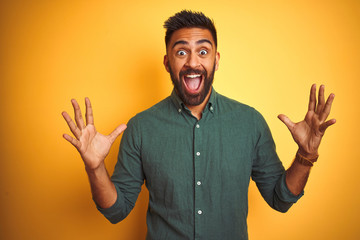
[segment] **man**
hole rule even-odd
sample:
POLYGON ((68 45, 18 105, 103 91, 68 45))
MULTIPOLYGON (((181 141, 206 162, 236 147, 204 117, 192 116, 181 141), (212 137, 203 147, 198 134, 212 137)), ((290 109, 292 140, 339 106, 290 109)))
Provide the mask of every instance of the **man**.
POLYGON ((263 197, 272 208, 285 213, 302 195, 311 168, 318 157, 318 147, 327 127, 335 123, 334 119, 326 121, 334 98, 332 93, 325 103, 324 86, 320 87, 318 99, 316 104, 316 85, 311 86, 309 106, 304 120, 298 123, 292 123, 285 115, 279 115, 280 120, 287 126, 299 147, 294 161, 289 169, 285 171, 275 151, 275 146, 269 129, 263 117, 254 109, 218 94, 212 87, 214 73, 218 68, 220 55, 217 51, 217 42, 216 31, 212 21, 201 13, 182 11, 169 18, 164 25, 167 30, 165 39, 167 52, 164 58, 164 65, 170 75, 175 88, 170 96, 144 112, 140 113, 130 120, 120 145, 119 158, 111 180, 103 163, 113 142, 126 127, 123 123, 107 136, 102 135, 95 130, 91 105, 89 99, 85 98, 86 110, 86 125, 84 124, 78 103, 72 99, 75 115, 76 125, 65 111, 63 115, 75 137, 64 134, 64 138, 75 146, 83 159, 90 182, 93 198, 99 210, 113 223, 119 222, 126 217, 133 208, 144 181, 149 191, 149 208, 147 213, 148 239, 247 239, 248 186, 251 177, 255 182, 263 197))

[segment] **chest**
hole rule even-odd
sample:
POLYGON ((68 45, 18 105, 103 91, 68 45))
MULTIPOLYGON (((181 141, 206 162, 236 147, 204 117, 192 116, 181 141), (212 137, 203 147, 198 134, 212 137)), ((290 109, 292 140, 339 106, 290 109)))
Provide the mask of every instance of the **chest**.
POLYGON ((147 129, 147 134, 142 139, 141 156, 145 175, 148 187, 166 185, 189 187, 198 179, 203 179, 203 181, 226 182, 230 181, 245 182, 244 179, 250 179, 254 146, 256 141, 247 124, 240 124, 236 119, 228 118, 214 118, 206 121, 172 121, 166 122, 158 126, 154 125, 147 129))

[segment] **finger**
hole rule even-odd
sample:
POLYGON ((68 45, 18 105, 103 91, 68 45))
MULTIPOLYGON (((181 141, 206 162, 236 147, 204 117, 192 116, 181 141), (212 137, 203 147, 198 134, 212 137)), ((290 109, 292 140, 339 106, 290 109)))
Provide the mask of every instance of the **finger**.
POLYGON ((335 95, 334 94, 330 94, 327 100, 324 108, 320 115, 320 121, 325 121, 329 115, 331 110, 332 103, 334 99, 335 95))
POLYGON ((72 120, 70 116, 69 116, 67 112, 62 112, 62 115, 67 123, 71 131, 77 139, 79 139, 81 135, 81 131, 72 120))
POLYGON ((81 146, 81 143, 80 142, 69 135, 67 134, 63 134, 64 139, 65 139, 72 144, 75 148, 79 150, 81 146))
POLYGON ((316 101, 316 84, 313 84, 310 91, 310 96, 308 108, 308 111, 315 111, 316 101))
POLYGON ((108 135, 108 137, 112 144, 120 134, 125 130, 127 126, 124 124, 122 124, 118 126, 112 133, 108 135))
POLYGON ((328 127, 336 123, 336 120, 335 119, 331 119, 331 120, 325 122, 319 126, 319 128, 320 132, 324 133, 328 127))
POLYGON ((74 109, 75 119, 77 125, 80 130, 85 128, 85 126, 79 105, 75 99, 72 99, 71 101, 74 109))
POLYGON ((94 121, 92 108, 91 103, 89 99, 89 98, 86 97, 85 99, 86 111, 86 123, 87 125, 90 124, 94 125, 94 121))
POLYGON ((324 92, 325 86, 323 85, 321 85, 319 89, 318 98, 318 104, 316 109, 316 113, 320 114, 322 111, 324 107, 325 103, 324 92))
POLYGON ((292 130, 295 125, 288 117, 283 114, 279 114, 281 115, 278 115, 278 118, 287 126, 290 131, 292 131, 292 130))

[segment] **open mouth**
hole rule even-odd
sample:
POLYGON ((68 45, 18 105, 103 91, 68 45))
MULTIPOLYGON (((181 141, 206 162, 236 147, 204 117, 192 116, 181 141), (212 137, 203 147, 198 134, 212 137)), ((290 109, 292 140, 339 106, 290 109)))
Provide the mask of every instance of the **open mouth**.
POLYGON ((188 92, 194 94, 198 93, 203 81, 203 75, 199 74, 187 74, 183 76, 183 81, 186 88, 188 92))

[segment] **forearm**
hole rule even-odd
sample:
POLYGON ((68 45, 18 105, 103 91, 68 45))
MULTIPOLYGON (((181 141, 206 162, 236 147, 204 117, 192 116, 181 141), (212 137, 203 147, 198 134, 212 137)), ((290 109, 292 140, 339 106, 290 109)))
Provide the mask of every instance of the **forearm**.
MULTIPOLYGON (((286 174, 286 183, 289 190, 295 195, 296 195, 300 194, 303 190, 307 182, 310 172, 312 165, 310 161, 305 164, 304 165, 304 160, 300 161, 299 157, 297 154, 296 157, 291 166, 287 169, 286 174)), ((313 157, 309 157, 313 159, 315 158, 313 157)), ((317 156, 317 154, 314 155, 317 156)))
POLYGON ((307 182, 309 175, 311 167, 309 166, 305 166, 301 164, 296 161, 294 161, 292 165, 287 169, 286 174, 286 183, 289 190, 295 195, 296 195, 300 194, 303 190, 307 182))
POLYGON ((105 209, 110 207, 116 202, 117 198, 117 193, 115 187, 110 178, 107 171, 104 163, 102 163, 98 168, 94 170, 90 169, 86 169, 88 176, 90 184, 92 195, 94 200, 98 206, 105 209))

